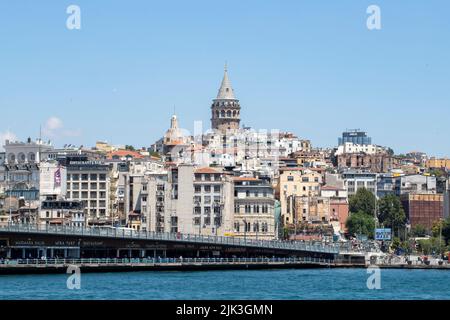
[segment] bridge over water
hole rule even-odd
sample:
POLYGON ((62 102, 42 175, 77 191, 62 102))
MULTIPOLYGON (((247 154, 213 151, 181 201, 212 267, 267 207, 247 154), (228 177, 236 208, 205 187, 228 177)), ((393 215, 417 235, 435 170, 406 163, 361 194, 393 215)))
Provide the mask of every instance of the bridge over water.
POLYGON ((91 258, 156 258, 254 258, 258 257, 273 258, 310 258, 338 262, 351 262, 356 259, 360 260, 361 256, 357 257, 347 254, 346 249, 334 243, 277 241, 256 240, 230 237, 194 235, 188 234, 147 232, 113 228, 83 228, 60 226, 38 225, 26 224, 28 225, 11 225, 0 227, 0 258, 11 259, 70 258, 74 259, 91 258))

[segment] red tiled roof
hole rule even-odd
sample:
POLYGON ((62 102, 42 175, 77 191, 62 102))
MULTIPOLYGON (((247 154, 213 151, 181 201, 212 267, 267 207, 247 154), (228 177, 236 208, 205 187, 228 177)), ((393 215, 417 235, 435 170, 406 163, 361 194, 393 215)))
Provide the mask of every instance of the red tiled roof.
POLYGON ((209 174, 220 173, 220 172, 212 168, 208 167, 202 167, 204 168, 199 168, 195 170, 195 173, 204 173, 208 174, 209 172, 209 174))
POLYGON ((112 159, 114 157, 129 157, 141 159, 145 157, 138 152, 129 150, 118 150, 116 151, 110 152, 108 155, 108 159, 112 159))

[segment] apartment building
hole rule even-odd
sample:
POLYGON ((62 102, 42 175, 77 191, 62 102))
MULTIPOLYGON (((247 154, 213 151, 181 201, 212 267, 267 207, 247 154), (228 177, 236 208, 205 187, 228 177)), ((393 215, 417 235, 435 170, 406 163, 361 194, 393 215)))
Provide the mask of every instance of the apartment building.
POLYGON ((358 189, 364 188, 371 192, 375 195, 377 194, 377 178, 378 174, 370 172, 354 170, 350 170, 342 172, 341 176, 344 181, 344 186, 347 191, 349 196, 353 195, 357 193, 358 189))
POLYGON ((295 197, 302 197, 304 196, 309 197, 318 196, 320 192, 320 187, 323 183, 323 175, 316 170, 304 168, 291 168, 287 167, 280 169, 280 174, 278 187, 278 191, 280 199, 282 220, 285 225, 295 223, 300 221, 294 221, 294 217, 295 197))
POLYGON ((74 227, 79 227, 81 228, 86 226, 86 216, 84 210, 82 201, 56 200, 42 200, 39 212, 39 224, 56 225, 60 225, 74 227))
POLYGON ((234 236, 259 240, 274 240, 277 236, 277 227, 275 219, 275 203, 273 187, 266 181, 260 179, 249 177, 233 177, 234 187, 234 236))
POLYGON ((66 161, 67 175, 67 200, 76 201, 82 201, 88 223, 92 225, 111 224, 109 205, 110 197, 110 167, 102 162, 89 160, 84 156, 78 156, 74 157, 67 157, 66 161))

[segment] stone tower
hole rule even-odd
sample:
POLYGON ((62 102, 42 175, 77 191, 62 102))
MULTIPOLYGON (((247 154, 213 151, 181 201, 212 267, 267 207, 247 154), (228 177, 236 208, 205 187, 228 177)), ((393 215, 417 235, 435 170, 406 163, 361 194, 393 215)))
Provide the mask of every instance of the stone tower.
POLYGON ((228 75, 227 70, 227 66, 225 65, 224 75, 221 86, 218 93, 217 98, 213 100, 211 108, 212 113, 211 124, 212 129, 219 130, 224 133, 230 130, 235 130, 239 129, 240 125, 240 107, 239 100, 235 98, 235 97, 228 75))

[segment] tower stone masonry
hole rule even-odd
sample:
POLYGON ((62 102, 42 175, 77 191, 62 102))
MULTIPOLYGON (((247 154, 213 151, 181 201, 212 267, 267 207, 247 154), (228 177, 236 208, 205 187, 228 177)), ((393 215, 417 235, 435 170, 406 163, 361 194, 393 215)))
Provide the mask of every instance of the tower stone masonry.
POLYGON ((225 134, 228 131, 238 130, 240 126, 240 107, 239 100, 235 96, 229 79, 227 70, 227 66, 225 66, 224 75, 216 100, 214 98, 211 108, 212 113, 211 124, 212 129, 218 130, 225 134))

